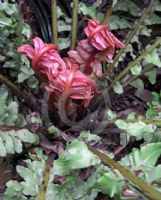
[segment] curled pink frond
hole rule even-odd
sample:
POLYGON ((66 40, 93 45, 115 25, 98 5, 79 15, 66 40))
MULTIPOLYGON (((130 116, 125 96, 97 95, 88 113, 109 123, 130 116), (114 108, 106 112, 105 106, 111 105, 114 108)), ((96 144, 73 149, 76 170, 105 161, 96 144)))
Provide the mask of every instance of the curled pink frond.
POLYGON ((46 87, 48 91, 55 94, 55 97, 53 98, 59 99, 63 93, 74 89, 74 92, 70 95, 70 99, 78 99, 83 101, 84 107, 88 107, 92 99, 98 92, 96 83, 87 76, 78 70, 76 66, 74 66, 69 69, 63 74, 61 74, 57 77, 56 77, 55 81, 50 83, 49 86, 46 87))
POLYGON ((17 49, 18 52, 24 54, 30 58, 31 59, 35 58, 34 57, 35 52, 34 54, 34 49, 31 45, 27 44, 26 44, 22 46, 17 49))
POLYGON ((89 43, 98 50, 105 54, 105 57, 103 58, 107 58, 103 61, 111 62, 114 55, 115 49, 115 47, 124 48, 125 48, 125 45, 118 40, 110 31, 107 25, 100 25, 98 21, 94 19, 88 19, 88 24, 84 31, 87 36, 88 40, 89 43), (109 54, 111 55, 108 55, 109 54))
POLYGON ((38 75, 44 77, 42 78, 47 79, 49 80, 54 78, 52 77, 55 77, 59 75, 59 73, 64 73, 66 69, 66 66, 63 60, 58 53, 56 45, 52 44, 47 44, 43 42, 40 38, 36 37, 32 40, 33 42, 33 46, 28 44, 26 44, 18 48, 18 52, 22 53, 28 56, 32 61, 32 66, 35 71, 38 75))

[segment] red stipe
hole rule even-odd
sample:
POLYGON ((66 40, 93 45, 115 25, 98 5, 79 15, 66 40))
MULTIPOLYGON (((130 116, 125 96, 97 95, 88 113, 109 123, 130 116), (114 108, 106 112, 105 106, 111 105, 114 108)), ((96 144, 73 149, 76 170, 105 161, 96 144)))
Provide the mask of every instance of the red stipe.
POLYGON ((100 50, 95 49, 97 50, 93 50, 95 51, 93 52, 92 53, 89 59, 88 59, 84 68, 84 73, 86 74, 90 74, 92 70, 91 66, 90 65, 95 59, 95 57, 99 51, 100 50))
POLYGON ((77 71, 78 70, 76 66, 72 66, 71 71, 68 77, 67 76, 67 81, 65 85, 65 89, 69 89, 71 87, 74 76, 77 71))
POLYGON ((90 43, 96 33, 101 31, 104 30, 108 30, 108 29, 107 25, 100 25, 93 30, 95 31, 92 31, 88 38, 88 39, 90 43))
POLYGON ((48 44, 48 45, 41 49, 34 57, 32 61, 32 67, 35 68, 36 68, 36 67, 42 56, 46 53, 51 50, 54 50, 55 49, 56 51, 57 47, 57 46, 53 44, 48 44))

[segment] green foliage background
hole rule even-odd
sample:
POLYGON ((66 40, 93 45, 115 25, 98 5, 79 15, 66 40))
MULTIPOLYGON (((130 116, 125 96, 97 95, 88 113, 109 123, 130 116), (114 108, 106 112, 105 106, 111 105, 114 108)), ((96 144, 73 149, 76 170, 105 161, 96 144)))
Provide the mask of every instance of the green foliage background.
MULTIPOLYGON (((128 199, 123 194, 126 189, 132 191, 135 195, 128 198, 134 200, 143 195, 135 186, 128 182, 117 170, 113 170, 103 165, 95 155, 89 151, 86 145, 83 141, 90 142, 96 141, 100 142, 101 138, 87 130, 80 133, 80 137, 76 140, 71 140, 67 146, 65 151, 51 165, 49 181, 47 187, 46 196, 46 200, 50 200, 54 197, 55 200, 95 200, 99 192, 101 192, 115 199, 128 199), (86 180, 82 180, 79 175, 82 169, 85 169, 91 167, 92 171, 91 175, 86 180), (64 181, 61 185, 52 182, 56 175, 65 177, 64 181)), ((113 120, 118 128, 122 129, 120 144, 126 146, 131 137, 135 140, 145 140, 139 149, 135 149, 129 154, 122 158, 119 162, 133 172, 140 172, 139 176, 160 191, 160 182, 161 178, 160 171, 161 166, 156 164, 161 152, 161 132, 156 124, 152 123, 145 123, 146 119, 160 120, 160 112, 156 113, 154 110, 160 108, 160 93, 153 92, 153 99, 145 116, 137 116, 136 113, 131 113, 127 120, 118 120, 117 114, 109 110, 107 114, 107 120, 113 120), (134 122, 129 120, 137 120, 134 122)), ((28 42, 30 38, 30 26, 24 23, 21 15, 19 14, 17 5, 6 2, 0 4, 0 51, 1 73, 13 80, 13 82, 22 86, 27 85, 26 88, 33 92, 38 91, 38 82, 27 58, 19 55, 16 51, 17 47, 24 43, 28 42)), ((26 148, 39 144, 39 139, 37 134, 33 133, 26 129, 26 120, 22 113, 18 100, 3 83, 0 87, 0 126, 15 126, 21 128, 17 130, 0 131, 0 158, 11 156, 13 154, 20 153, 26 148)), ((7 186, 3 200, 34 200, 39 199, 40 189, 42 183, 48 156, 39 148, 35 148, 34 153, 29 153, 28 158, 23 161, 23 165, 17 165, 16 170, 20 177, 20 180, 11 180, 6 184, 7 186)), ((112 31, 119 31, 127 29, 132 29, 135 25, 135 21, 142 15, 142 10, 135 4, 132 1, 126 0, 114 1, 113 10, 113 14, 110 19, 109 26, 112 31), (119 11, 129 13, 133 16, 130 18, 116 14, 119 11)), ((150 37, 153 30, 153 26, 161 23, 160 16, 155 13, 161 11, 161 2, 157 0, 155 6, 150 13, 123 54, 119 61, 122 63, 126 56, 130 55, 131 60, 135 59, 142 52, 144 45, 141 36, 150 37), (132 46, 137 45, 138 51, 136 52, 132 46)), ((131 73, 126 76, 138 76, 149 64, 153 64, 154 68, 145 74, 153 86, 156 82, 156 69, 161 66, 160 56, 161 52, 159 47, 145 57, 143 61, 132 68, 131 73)), ((93 7, 88 7, 82 3, 79 4, 79 14, 90 17, 94 17, 101 21, 104 18, 102 13, 97 12, 96 8, 103 1, 97 0, 93 7)), ((71 31, 71 19, 67 18, 59 7, 58 12, 58 18, 59 32, 67 31, 71 31)), ((59 46, 62 50, 70 46, 70 38, 59 38, 59 46)), ((145 88, 142 79, 137 79, 131 84, 140 90, 145 88)), ((123 93, 123 82, 118 82, 114 87, 114 91, 119 94, 123 93)), ((114 158, 113 153, 104 152, 114 158)))

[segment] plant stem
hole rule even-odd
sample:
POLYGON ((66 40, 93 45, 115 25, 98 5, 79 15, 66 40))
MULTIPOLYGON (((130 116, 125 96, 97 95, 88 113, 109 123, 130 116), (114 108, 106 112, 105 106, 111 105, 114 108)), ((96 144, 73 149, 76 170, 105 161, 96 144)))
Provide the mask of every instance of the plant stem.
POLYGON ((107 24, 109 19, 112 14, 112 4, 111 6, 107 8, 105 16, 103 20, 102 24, 106 24, 105 25, 107 24))
POLYGON ((155 111, 156 113, 160 113, 161 112, 161 108, 156 108, 155 111))
POLYGON ((46 162, 46 166, 44 174, 44 176, 41 187, 40 188, 39 198, 37 199, 41 200, 45 200, 46 198, 46 192, 48 184, 50 174, 51 164, 49 157, 48 160, 46 162))
POLYGON ((115 83, 125 76, 130 70, 130 69, 136 65, 142 60, 144 59, 146 55, 147 55, 159 45, 161 44, 161 37, 158 39, 157 39, 155 43, 154 43, 149 47, 135 60, 126 67, 121 73, 116 76, 116 77, 109 86, 108 89, 109 90, 113 87, 115 83))
MULTIPOLYGON (((130 120, 126 119, 123 119, 124 122, 129 123, 136 123, 140 121, 142 121, 144 123, 148 124, 152 124, 158 127, 161 127, 161 120, 155 120, 141 119, 142 120, 134 119, 130 120)), ((110 121, 106 121, 101 123, 103 126, 107 124, 108 125, 109 124, 113 124, 117 121, 115 120, 108 120, 110 121)))
POLYGON ((22 94, 20 90, 19 90, 17 86, 8 79, 1 74, 0 75, 0 82, 4 84, 17 94, 19 95, 22 94))
POLYGON ((152 64, 150 64, 144 68, 139 75, 135 76, 133 76, 122 85, 124 87, 128 86, 130 83, 134 81, 138 78, 143 75, 147 72, 154 68, 156 66, 152 64))
POLYGON ((95 148, 89 145, 87 145, 88 149, 93 152, 93 153, 99 157, 104 164, 112 169, 118 170, 125 178, 142 190, 143 193, 151 199, 156 200, 160 200, 161 198, 161 193, 156 190, 150 185, 140 178, 139 178, 135 175, 129 170, 121 165, 116 161, 115 161, 108 156, 100 152, 95 148))
POLYGON ((128 86, 130 83, 134 81, 138 78, 143 75, 147 72, 151 70, 154 66, 155 65, 151 64, 149 65, 145 68, 144 68, 140 74, 136 76, 133 76, 122 85, 124 87, 128 86))
POLYGON ((4 132, 13 130, 16 131, 24 129, 26 127, 22 127, 10 126, 0 126, 0 131, 4 131, 4 132))
POLYGON ((147 124, 152 124, 158 127, 161 127, 161 120, 150 120, 146 119, 142 120, 136 120, 138 119, 134 120, 136 119, 132 120, 123 120, 127 123, 135 123, 139 121, 141 121, 147 124))
POLYGON ((53 43, 57 45, 58 41, 58 32, 57 17, 57 0, 52 0, 52 27, 53 39, 53 43))
POLYGON ((141 25, 145 19, 147 15, 151 9, 151 8, 155 2, 155 0, 151 0, 151 1, 148 7, 146 8, 145 9, 141 17, 137 23, 136 24, 134 28, 129 34, 127 37, 127 38, 124 43, 126 47, 119 50, 119 51, 114 59, 113 63, 109 65, 109 66, 104 76, 106 76, 115 65, 118 61, 121 56, 124 52, 127 46, 131 41, 135 35, 141 25))
POLYGON ((71 41, 70 50, 74 50, 76 42, 77 27, 78 19, 78 0, 73 0, 73 5, 72 20, 72 29, 71 33, 72 33, 71 37, 71 41))
POLYGON ((35 102, 34 97, 31 97, 33 96, 25 92, 23 92, 12 82, 4 76, 1 74, 0 75, 0 82, 4 84, 14 92, 18 97, 22 98, 22 100, 26 100, 24 101, 31 105, 31 107, 34 107, 35 103, 36 105, 36 100, 35 102))

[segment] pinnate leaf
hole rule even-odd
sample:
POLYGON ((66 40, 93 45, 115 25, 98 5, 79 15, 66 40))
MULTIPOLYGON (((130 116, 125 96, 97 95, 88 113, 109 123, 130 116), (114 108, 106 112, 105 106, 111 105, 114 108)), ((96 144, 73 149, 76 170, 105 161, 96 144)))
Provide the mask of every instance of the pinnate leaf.
POLYGON ((123 166, 127 166, 131 168, 140 169, 143 167, 150 166, 155 166, 158 159, 161 154, 161 143, 152 143, 144 146, 140 149, 134 149, 131 154, 128 155, 121 160, 121 164, 122 163, 125 165, 123 166))
POLYGON ((145 124, 144 122, 140 121, 132 123, 129 123, 122 120, 117 120, 115 123, 118 128, 125 130, 128 135, 133 136, 143 136, 145 134, 153 132, 156 130, 156 126, 151 124, 145 124))
POLYGON ((97 164, 99 161, 97 157, 91 152, 88 149, 85 143, 81 141, 73 141, 72 143, 68 145, 65 151, 60 155, 59 159, 55 161, 54 166, 54 170, 56 174, 62 174, 60 175, 68 174, 70 171, 71 170, 84 168, 97 164))

